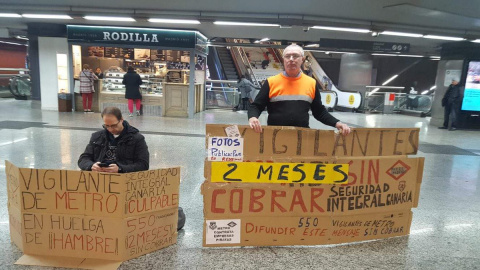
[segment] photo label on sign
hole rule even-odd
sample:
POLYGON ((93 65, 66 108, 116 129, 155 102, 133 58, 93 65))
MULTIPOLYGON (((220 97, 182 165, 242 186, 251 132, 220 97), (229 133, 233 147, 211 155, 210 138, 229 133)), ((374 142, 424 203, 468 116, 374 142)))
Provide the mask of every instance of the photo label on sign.
POLYGON ((311 163, 274 163, 252 162, 213 162, 211 169, 211 182, 235 182, 258 183, 273 183, 277 184, 296 183, 331 184, 348 184, 349 164, 333 164, 311 163))
POLYGON ((206 220, 206 244, 236 244, 240 243, 241 225, 241 219, 229 219, 227 220, 206 220))
POLYGON ((209 137, 208 142, 208 161, 243 161, 244 138, 220 137, 209 137))
POLYGON ((226 128, 225 129, 227 136, 228 137, 240 137, 240 133, 237 125, 231 125, 233 126, 229 126, 226 128))

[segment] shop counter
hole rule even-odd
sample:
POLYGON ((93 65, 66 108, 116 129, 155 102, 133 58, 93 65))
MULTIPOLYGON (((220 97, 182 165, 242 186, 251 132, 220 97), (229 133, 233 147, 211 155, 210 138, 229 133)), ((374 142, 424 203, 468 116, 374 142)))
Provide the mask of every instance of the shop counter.
MULTIPOLYGON (((124 114, 128 114, 128 102, 125 98, 125 92, 105 91, 99 92, 99 102, 102 110, 106 107, 113 106, 118 107, 124 114)), ((161 116, 165 115, 163 108, 164 108, 164 98, 162 94, 142 94, 142 115, 161 116)))

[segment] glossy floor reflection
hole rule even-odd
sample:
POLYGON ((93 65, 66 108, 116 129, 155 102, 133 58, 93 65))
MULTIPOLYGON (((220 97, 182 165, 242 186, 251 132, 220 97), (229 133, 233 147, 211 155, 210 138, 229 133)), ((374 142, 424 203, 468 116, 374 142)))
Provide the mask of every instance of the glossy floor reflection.
MULTIPOLYGON (((445 131, 429 125, 429 119, 398 115, 371 115, 333 112, 337 118, 355 127, 421 127, 419 156, 426 156, 426 161, 419 205, 414 211, 410 236, 354 244, 330 246, 241 248, 202 248, 203 203, 200 188, 203 178, 203 168, 205 153, 205 123, 247 124, 245 112, 217 111, 207 111, 198 114, 192 119, 151 117, 145 116, 126 118, 134 126, 140 129, 145 135, 151 154, 151 167, 182 166, 182 177, 180 203, 187 215, 187 222, 184 230, 179 233, 177 245, 122 263, 121 269, 480 269, 480 189, 479 185, 480 161, 479 131, 445 131)), ((5 99, 0 101, 0 161, 0 231, 1 269, 44 269, 48 268, 18 266, 12 265, 22 254, 9 239, 6 182, 4 160, 9 160, 20 167, 67 169, 78 169, 76 162, 94 130, 102 128, 99 113, 90 114, 76 113, 61 113, 31 109, 31 101, 19 101, 5 99)), ((311 128, 328 128, 311 119, 311 128)), ((266 116, 262 115, 261 121, 266 124, 266 116)))

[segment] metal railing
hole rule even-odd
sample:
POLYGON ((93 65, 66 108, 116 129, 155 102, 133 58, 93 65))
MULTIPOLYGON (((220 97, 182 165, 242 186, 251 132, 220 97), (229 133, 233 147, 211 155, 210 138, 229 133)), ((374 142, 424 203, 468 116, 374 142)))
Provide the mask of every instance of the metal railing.
POLYGON ((222 80, 206 80, 205 94, 206 98, 206 109, 232 109, 238 105, 240 101, 240 93, 238 92, 237 83, 236 81, 222 80))
POLYGON ((365 95, 363 101, 363 111, 373 113, 380 112, 384 112, 385 93, 392 92, 396 93, 400 93, 405 87, 383 86, 366 86, 365 95))
POLYGON ((403 93, 399 93, 395 95, 394 110, 399 111, 403 111, 408 110, 422 113, 428 116, 431 112, 433 101, 434 95, 420 95, 422 94, 415 95, 403 93))
POLYGON ((394 112, 398 112, 407 111, 414 112, 424 116, 430 114, 433 102, 433 95, 416 95, 408 94, 401 92, 405 87, 367 86, 367 90, 365 94, 364 105, 363 107, 365 112, 384 112, 385 98, 386 93, 394 93, 393 110, 394 112), (379 90, 373 91, 377 88, 381 88, 379 90))

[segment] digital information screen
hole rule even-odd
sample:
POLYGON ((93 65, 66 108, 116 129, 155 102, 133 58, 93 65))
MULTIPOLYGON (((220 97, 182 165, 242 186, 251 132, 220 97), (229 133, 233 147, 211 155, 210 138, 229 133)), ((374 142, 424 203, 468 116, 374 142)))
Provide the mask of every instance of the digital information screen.
POLYGON ((471 61, 469 64, 467 76, 466 81, 463 101, 461 110, 472 111, 480 111, 480 61, 471 61))

